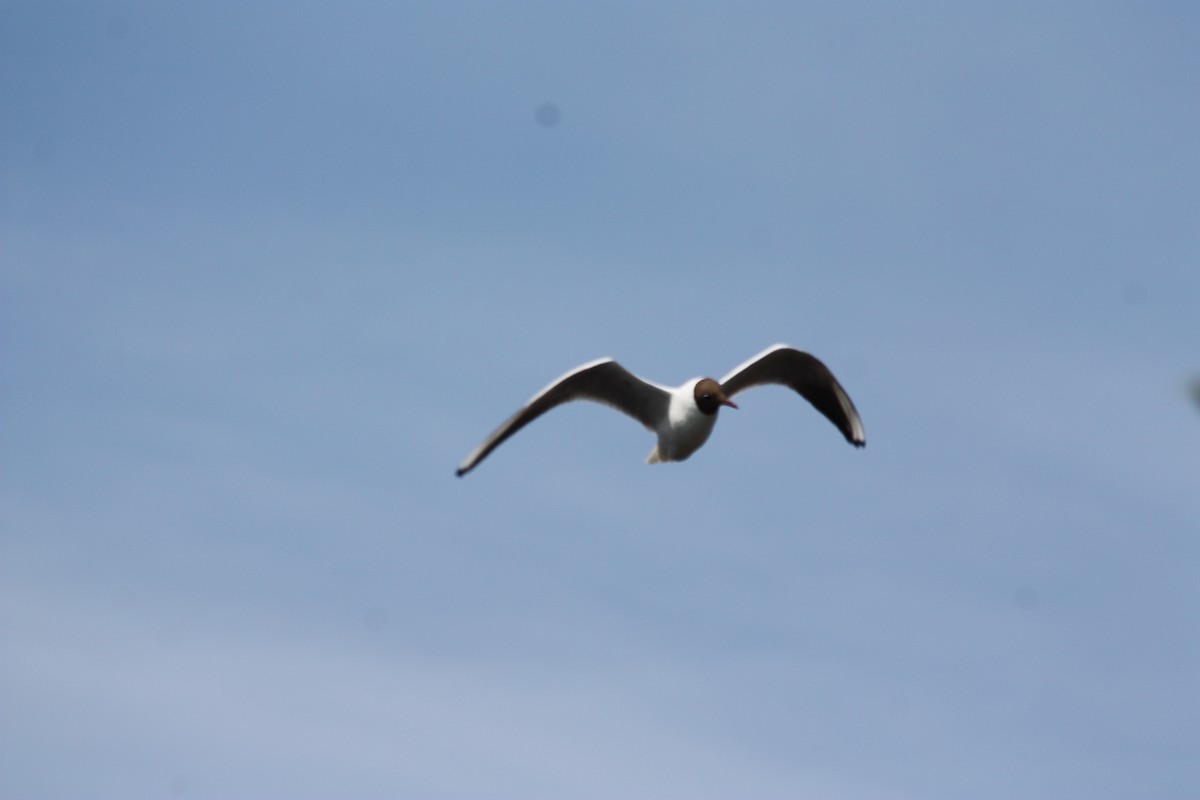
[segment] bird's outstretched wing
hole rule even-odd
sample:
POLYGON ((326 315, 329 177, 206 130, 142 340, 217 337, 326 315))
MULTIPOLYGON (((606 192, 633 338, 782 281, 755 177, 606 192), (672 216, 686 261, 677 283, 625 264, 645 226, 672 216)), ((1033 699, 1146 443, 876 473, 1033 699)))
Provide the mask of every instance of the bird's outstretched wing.
POLYGON ((455 471, 461 477, 473 468, 504 441, 526 425, 553 408, 567 402, 584 399, 605 404, 639 421, 647 428, 654 431, 659 421, 665 417, 670 396, 666 389, 643 380, 628 371, 616 362, 606 358, 582 365, 554 381, 505 422, 473 451, 455 471))
POLYGON ((767 384, 780 384, 791 388, 806 399, 838 428, 849 442, 857 447, 865 446, 865 435, 860 417, 851 399, 832 373, 822 362, 812 355, 785 345, 774 345, 737 367, 721 381, 724 392, 730 397, 752 387, 767 384))

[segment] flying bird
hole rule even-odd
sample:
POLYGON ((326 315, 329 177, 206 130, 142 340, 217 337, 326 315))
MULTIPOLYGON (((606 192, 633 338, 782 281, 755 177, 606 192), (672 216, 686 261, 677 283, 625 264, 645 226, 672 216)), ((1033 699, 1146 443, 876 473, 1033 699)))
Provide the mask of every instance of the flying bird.
POLYGON ((530 422, 559 405, 576 400, 590 400, 607 405, 632 417, 657 436, 657 443, 647 459, 647 464, 686 460, 709 439, 721 407, 739 408, 730 398, 747 389, 766 384, 779 384, 795 390, 835 425, 849 442, 858 448, 865 445, 864 427, 851 399, 829 369, 814 356, 780 343, 767 349, 735 368, 719 382, 711 378, 695 378, 674 389, 641 379, 610 358, 593 361, 576 368, 551 383, 484 440, 455 470, 459 478, 474 468, 498 446, 530 422))

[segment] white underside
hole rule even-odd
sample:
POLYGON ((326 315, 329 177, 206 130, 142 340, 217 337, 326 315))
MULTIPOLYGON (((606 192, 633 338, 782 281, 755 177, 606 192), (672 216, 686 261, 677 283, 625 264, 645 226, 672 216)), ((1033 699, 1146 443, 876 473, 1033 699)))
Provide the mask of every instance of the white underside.
POLYGON ((671 395, 667 418, 658 429, 658 443, 648 456, 646 463, 651 464, 686 460, 707 441, 716 423, 717 414, 705 415, 697 407, 694 398, 694 386, 699 379, 694 379, 671 391, 671 395))

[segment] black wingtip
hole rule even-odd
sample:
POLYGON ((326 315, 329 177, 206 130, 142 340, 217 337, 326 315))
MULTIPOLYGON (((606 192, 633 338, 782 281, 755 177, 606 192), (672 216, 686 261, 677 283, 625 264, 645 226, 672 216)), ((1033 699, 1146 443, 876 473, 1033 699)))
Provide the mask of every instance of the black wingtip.
POLYGON ((455 469, 455 476, 461 478, 467 471, 460 467, 455 469))

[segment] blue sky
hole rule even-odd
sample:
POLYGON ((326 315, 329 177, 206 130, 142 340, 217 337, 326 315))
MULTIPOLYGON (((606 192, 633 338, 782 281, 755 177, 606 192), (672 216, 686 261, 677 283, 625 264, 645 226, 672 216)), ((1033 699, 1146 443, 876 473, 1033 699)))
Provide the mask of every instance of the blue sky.
POLYGON ((1189 3, 681 4, 101 3, 3 2, 0 21, 0 795, 30 798, 947 798, 1195 798, 1200 791, 1200 543, 1200 415, 1187 390, 1200 368, 1200 13, 1189 3), (624 417, 584 403, 557 410, 513 438, 462 481, 452 469, 496 425, 557 374, 602 355, 662 384, 716 375, 781 340, 815 353, 833 368, 862 412, 869 445, 859 452, 793 394, 772 388, 747 394, 688 463, 646 467, 652 437, 624 417))

